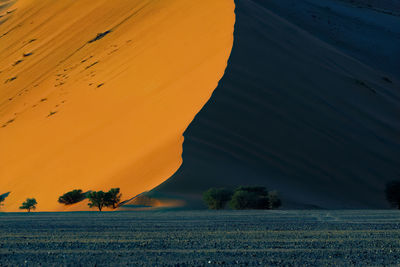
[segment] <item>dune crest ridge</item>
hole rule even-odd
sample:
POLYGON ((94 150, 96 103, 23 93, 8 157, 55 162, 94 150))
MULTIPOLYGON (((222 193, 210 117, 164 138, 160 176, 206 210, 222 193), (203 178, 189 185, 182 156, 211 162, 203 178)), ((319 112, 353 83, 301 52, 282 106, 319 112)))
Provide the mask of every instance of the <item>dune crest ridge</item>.
MULTIPOLYGON (((120 187, 125 199, 155 187, 173 174, 180 166, 184 131, 196 114, 208 100, 223 74, 232 48, 235 18, 233 1, 193 0, 131 0, 101 1, 80 0, 44 1, 20 0, 15 3, 9 1, 0 6, 0 187, 0 194, 11 191, 2 210, 14 212, 27 197, 35 197, 38 202, 38 211, 57 211, 65 209, 56 202, 59 195, 76 188, 84 190, 107 190, 112 187, 120 187)), ((78 209, 88 209, 83 203, 78 209)))

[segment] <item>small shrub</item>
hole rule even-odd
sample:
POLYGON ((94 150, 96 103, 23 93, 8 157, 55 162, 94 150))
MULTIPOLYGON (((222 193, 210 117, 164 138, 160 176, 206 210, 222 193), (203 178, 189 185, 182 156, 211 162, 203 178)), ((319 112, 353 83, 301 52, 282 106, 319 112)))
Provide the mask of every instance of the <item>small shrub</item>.
POLYGON ((70 191, 59 197, 58 202, 61 204, 67 205, 71 205, 79 202, 85 199, 86 197, 86 195, 80 189, 77 189, 70 191))
POLYGON ((203 194, 203 199, 209 209, 214 209, 216 210, 225 208, 226 205, 231 198, 232 195, 232 191, 227 189, 221 188, 219 189, 215 188, 211 188, 203 194))
POLYGON ((385 192, 387 200, 392 206, 398 208, 396 209, 400 209, 400 181, 392 181, 386 184, 385 192))
POLYGON ((122 194, 120 194, 120 188, 112 188, 111 190, 106 193, 105 194, 105 206, 115 209, 117 208, 120 202, 122 194))
POLYGON ((37 202, 35 198, 27 198, 25 202, 23 202, 21 207, 19 207, 19 209, 26 210, 29 212, 36 209, 37 202))

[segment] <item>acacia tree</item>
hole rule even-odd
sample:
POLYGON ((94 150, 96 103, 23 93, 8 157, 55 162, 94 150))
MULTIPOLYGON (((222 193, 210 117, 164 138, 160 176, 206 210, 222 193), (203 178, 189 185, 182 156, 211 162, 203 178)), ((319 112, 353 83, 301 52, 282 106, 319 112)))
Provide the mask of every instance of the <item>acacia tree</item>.
POLYGON ((102 191, 91 191, 93 192, 89 192, 87 197, 89 200, 88 206, 91 208, 96 207, 101 212, 106 203, 106 193, 105 193, 102 191))
POLYGON ((122 195, 120 192, 120 188, 113 188, 106 193, 105 194, 105 206, 115 209, 119 206, 118 205, 120 202, 122 195))
POLYGON ((29 212, 36 209, 37 202, 35 198, 27 198, 25 202, 22 203, 22 206, 19 207, 19 209, 26 210, 29 212))
POLYGON ((221 188, 210 188, 210 189, 203 193, 203 200, 210 210, 211 209, 216 209, 216 210, 225 208, 226 204, 230 200, 232 195, 232 191, 227 189, 221 188))
POLYGON ((7 197, 9 196, 10 192, 6 192, 8 193, 1 194, 0 197, 0 207, 3 206, 4 206, 4 202, 7 197))
POLYGON ((80 189, 77 189, 70 191, 59 197, 58 202, 61 204, 67 205, 71 205, 79 202, 85 199, 86 197, 86 195, 80 189))
POLYGON ((3 201, 4 203, 6 196, 5 198, 5 193, 4 195, 0 195, 0 207, 4 205, 4 204, 3 201))
POLYGON ((385 192, 387 200, 391 205, 400 209, 400 181, 392 181, 386 184, 385 192))

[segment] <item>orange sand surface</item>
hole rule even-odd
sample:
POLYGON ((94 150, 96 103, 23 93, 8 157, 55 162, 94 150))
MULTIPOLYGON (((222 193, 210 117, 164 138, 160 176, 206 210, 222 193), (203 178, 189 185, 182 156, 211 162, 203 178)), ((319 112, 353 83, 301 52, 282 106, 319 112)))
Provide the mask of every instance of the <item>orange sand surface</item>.
MULTIPOLYGON (((232 48, 235 17, 233 0, 56 0, 20 0, 16 2, 1 0, 0 5, 0 194, 11 191, 4 204, 3 211, 17 211, 21 203, 28 197, 35 197, 38 202, 38 211, 59 211, 65 208, 57 203, 58 196, 77 187, 83 190, 107 190, 112 187, 120 187, 124 200, 156 186, 173 174, 181 164, 183 133, 187 126, 209 98, 223 74, 232 48)), ((83 202, 78 209, 88 209, 83 202)))

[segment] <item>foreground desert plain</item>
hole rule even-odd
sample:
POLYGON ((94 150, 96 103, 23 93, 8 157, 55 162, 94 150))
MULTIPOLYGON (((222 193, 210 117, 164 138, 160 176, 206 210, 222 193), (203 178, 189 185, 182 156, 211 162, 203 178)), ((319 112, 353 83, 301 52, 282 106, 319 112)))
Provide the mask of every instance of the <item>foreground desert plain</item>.
POLYGON ((369 266, 400 265, 400 215, 399 211, 349 210, 344 211, 172 211, 93 213, 95 212, 20 214, 16 213, 0 214, 0 266, 25 266, 48 265, 89 266, 121 265, 142 266, 211 266, 216 265, 267 266, 335 266, 340 265, 369 266))

